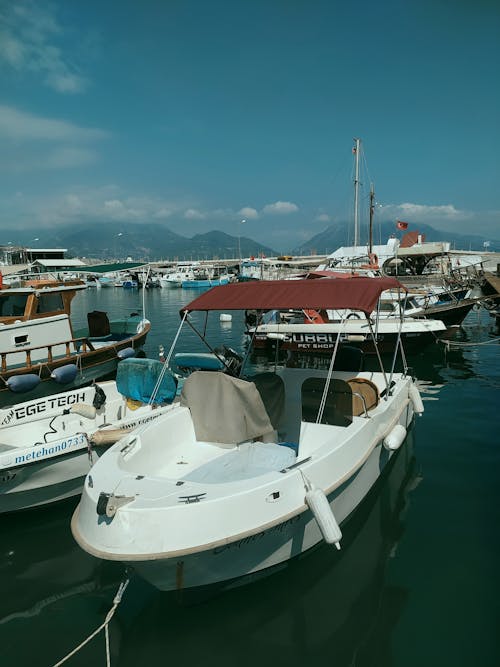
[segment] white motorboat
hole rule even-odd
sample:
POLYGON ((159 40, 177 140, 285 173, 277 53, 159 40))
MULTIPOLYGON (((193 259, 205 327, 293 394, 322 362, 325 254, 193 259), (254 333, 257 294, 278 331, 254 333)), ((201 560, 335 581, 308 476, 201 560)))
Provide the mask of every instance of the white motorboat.
MULTIPOLYGON (((423 404, 415 382, 406 372, 395 373, 396 354, 387 370, 381 364, 379 372, 360 371, 359 352, 350 364, 336 365, 341 344, 339 337, 327 370, 275 366, 274 371, 238 378, 219 372, 196 371, 185 380, 179 407, 120 440, 99 458, 85 482, 81 500, 72 518, 72 534, 83 549, 101 559, 123 561, 161 590, 191 588, 212 584, 243 583, 248 575, 261 575, 322 542, 342 546, 341 526, 367 494, 396 450, 403 446, 415 414, 423 412, 423 404)), ((359 279, 355 281, 283 281, 238 283, 211 289, 183 308, 183 320, 195 327, 196 311, 347 308, 371 314, 383 290, 403 287, 393 278, 359 279)))
POLYGON ((278 321, 260 324, 249 328, 247 333, 251 338, 253 348, 269 348, 278 344, 281 349, 297 352, 318 353, 329 353, 334 349, 338 334, 344 342, 360 348, 366 354, 389 353, 393 351, 397 340, 401 339, 407 351, 413 352, 436 340, 442 332, 446 331, 446 326, 439 320, 406 318, 402 321, 400 317, 380 317, 375 326, 371 317, 358 316, 356 312, 347 314, 356 316, 354 318, 322 321, 316 310, 314 316, 310 310, 301 317, 282 319, 280 314, 278 321), (376 334, 376 346, 372 334, 376 334))
POLYGON ((160 277, 160 284, 162 288, 172 287, 177 288, 181 288, 184 281, 194 279, 194 271, 198 269, 200 265, 200 262, 179 262, 169 271, 160 277))
POLYGON ((124 434, 141 425, 157 419, 167 410, 172 409, 176 390, 176 381, 160 361, 147 359, 127 359, 119 363, 116 379, 22 403, 0 410, 0 513, 36 507, 80 494, 85 476, 102 448, 96 446, 113 443, 124 434))

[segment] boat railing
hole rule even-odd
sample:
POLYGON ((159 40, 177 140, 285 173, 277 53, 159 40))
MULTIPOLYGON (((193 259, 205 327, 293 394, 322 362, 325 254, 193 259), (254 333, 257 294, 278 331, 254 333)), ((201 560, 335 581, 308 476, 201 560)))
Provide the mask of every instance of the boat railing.
MULTIPOLYGON (((9 355, 11 356, 25 353, 25 367, 31 368, 42 363, 52 363, 55 359, 74 358, 75 354, 78 354, 95 351, 95 348, 87 336, 78 338, 73 338, 69 340, 51 344, 20 349, 0 353, 1 360, 0 364, 1 372, 4 373, 10 370, 8 362, 9 355), (34 360, 32 359, 33 353, 44 349, 46 350, 46 358, 34 360), (54 347, 59 349, 64 345, 64 354, 60 354, 54 353, 54 347)), ((18 362, 15 367, 19 367, 18 362)))

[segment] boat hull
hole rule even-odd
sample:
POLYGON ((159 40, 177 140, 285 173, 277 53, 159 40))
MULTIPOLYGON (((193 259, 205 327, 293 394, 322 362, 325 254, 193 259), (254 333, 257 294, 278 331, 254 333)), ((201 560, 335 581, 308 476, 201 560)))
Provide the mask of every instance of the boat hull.
POLYGON ((186 280, 182 281, 181 285, 183 289, 206 289, 217 286, 224 285, 228 284, 230 281, 229 277, 224 277, 219 279, 186 280))
MULTIPOLYGON (((257 333, 252 340, 253 349, 273 351, 278 343, 281 350, 305 353, 330 355, 335 348, 337 337, 336 333, 292 333, 283 338, 274 338, 267 335, 257 333)), ((347 345, 361 349, 364 354, 375 355, 378 351, 382 354, 389 354, 394 352, 397 339, 397 333, 378 334, 376 346, 370 335, 349 335, 344 337, 343 342, 347 345)), ((439 336, 432 331, 419 333, 402 333, 401 338, 405 350, 411 354, 435 342, 439 336)))
MULTIPOLYGON (((0 514, 35 508, 61 501, 73 497, 78 496, 81 492, 85 478, 91 466, 86 448, 63 458, 52 459, 41 463, 35 463, 30 466, 20 467, 9 470, 0 470, 0 514)), ((93 456, 95 460, 98 456, 95 452, 93 456)))
MULTIPOLYGON (((307 551, 324 541, 317 522, 310 510, 301 513, 267 530, 201 553, 176 559, 136 562, 130 563, 141 576, 157 588, 165 591, 199 587, 203 585, 218 583, 241 579, 272 569, 307 551)), ((373 451, 363 467, 347 482, 328 497, 329 504, 338 521, 341 525, 358 506, 377 480, 390 457, 380 444, 373 451)))

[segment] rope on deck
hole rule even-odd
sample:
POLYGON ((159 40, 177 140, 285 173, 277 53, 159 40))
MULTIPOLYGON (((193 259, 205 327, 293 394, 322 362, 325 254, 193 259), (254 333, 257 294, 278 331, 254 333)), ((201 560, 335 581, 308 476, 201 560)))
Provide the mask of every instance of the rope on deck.
POLYGON ((103 623, 83 641, 69 653, 59 661, 52 666, 55 667, 59 667, 80 650, 104 629, 105 633, 106 651, 106 666, 111 667, 111 661, 109 641, 109 624, 116 610, 122 599, 124 592, 127 587, 129 582, 129 578, 125 578, 120 584, 116 594, 113 600, 113 604, 103 623))

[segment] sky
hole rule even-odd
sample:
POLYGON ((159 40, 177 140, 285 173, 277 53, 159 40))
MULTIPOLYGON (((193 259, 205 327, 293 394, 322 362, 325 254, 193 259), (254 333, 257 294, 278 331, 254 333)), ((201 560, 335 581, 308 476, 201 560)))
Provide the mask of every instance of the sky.
POLYGON ((128 223, 158 222, 187 237, 215 229, 251 238, 285 252, 337 222, 353 220, 353 138, 361 138, 361 216, 366 214, 370 182, 375 186, 378 220, 406 220, 414 230, 422 222, 437 229, 500 239, 500 84, 500 4, 495 0, 359 0, 355 2, 300 0, 98 0, 48 1, 0 0, 0 245, 16 239, 2 239, 2 230, 35 227, 42 246, 44 230, 60 224, 121 222, 124 234, 128 223))

